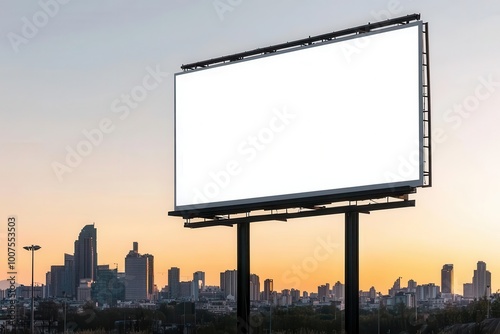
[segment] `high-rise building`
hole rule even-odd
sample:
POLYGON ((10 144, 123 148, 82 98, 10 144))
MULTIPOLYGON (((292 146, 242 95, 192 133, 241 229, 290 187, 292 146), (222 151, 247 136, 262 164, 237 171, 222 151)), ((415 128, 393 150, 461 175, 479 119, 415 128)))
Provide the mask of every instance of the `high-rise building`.
POLYGON ((259 276, 255 274, 251 274, 250 277, 250 301, 256 301, 260 300, 260 280, 259 276))
POLYGON ((147 258, 148 260, 148 287, 147 291, 148 295, 148 299, 151 299, 155 292, 154 273, 154 256, 150 254, 144 254, 143 256, 147 258))
MULTIPOLYGON (((44 292, 45 296, 49 297, 53 296, 51 294, 51 273, 49 270, 46 274, 46 279, 45 290, 44 292)), ((2 297, 2 292, 0 292, 0 297, 5 298, 5 292, 2 297)))
POLYGON ((427 283, 429 284, 418 285, 416 288, 416 300, 419 301, 425 301, 433 299, 436 299, 440 292, 440 287, 435 285, 434 283, 427 283))
POLYGON ((388 292, 391 297, 393 297, 395 296, 397 292, 401 291, 401 278, 403 277, 398 277, 396 281, 394 282, 393 286, 388 292))
POLYGON ((334 286, 333 288, 334 300, 339 301, 340 301, 344 300, 344 285, 339 281, 337 281, 334 286))
POLYGON ((463 286, 463 297, 466 299, 473 299, 474 297, 474 288, 472 283, 464 283, 463 286))
POLYGON ((65 280, 65 267, 62 265, 53 265, 51 266, 50 277, 51 281, 50 282, 50 287, 49 296, 58 298, 63 297, 64 286, 65 280))
POLYGON ((318 298, 320 302, 325 302, 329 301, 329 283, 327 283, 324 285, 318 286, 318 298))
POLYGON ((141 255, 138 251, 138 245, 135 241, 132 249, 125 258, 125 275, 126 279, 125 298, 127 300, 147 300, 151 299, 154 287, 154 278, 152 275, 154 257, 149 254, 141 255))
POLYGON ((201 271, 196 271, 198 272, 193 273, 193 281, 196 281, 200 290, 204 290, 205 288, 205 272, 201 271))
POLYGON ((272 297, 273 287, 273 279, 266 279, 264 282, 264 291, 263 296, 265 301, 271 301, 272 297))
POLYGON ((292 303, 295 303, 299 301, 300 297, 300 290, 299 290, 292 288, 290 292, 292 299, 292 303))
POLYGON ((74 267, 75 279, 74 283, 75 289, 79 286, 82 279, 86 279, 92 281, 96 279, 97 267, 97 231, 94 224, 84 226, 81 231, 78 238, 74 244, 74 267))
POLYGON ((229 298, 233 299, 233 297, 236 301, 237 295, 237 270, 226 270, 225 272, 220 274, 221 283, 220 281, 221 290, 225 298, 229 298))
POLYGON ((64 258, 64 293, 65 297, 72 298, 76 296, 76 287, 74 283, 75 281, 75 259, 74 255, 64 253, 64 258))
POLYGON ((484 297, 489 297, 491 289, 491 273, 486 270, 486 263, 482 261, 477 261, 477 270, 474 270, 473 281, 474 298, 480 299, 484 297))
POLYGON ((100 305, 116 306, 118 300, 125 300, 125 286, 123 281, 118 280, 118 276, 117 269, 109 269, 109 266, 98 266, 97 272, 97 276, 96 280, 91 285, 91 296, 92 300, 96 302, 100 305))
POLYGON ((191 281, 183 281, 179 282, 179 298, 185 300, 192 300, 193 298, 193 282, 191 281))
POLYGON ((445 264, 442 269, 441 272, 441 292, 443 293, 452 294, 454 293, 454 289, 453 284, 454 286, 453 268, 453 264, 445 264))
POLYGON ((168 276, 169 298, 171 299, 177 299, 180 295, 180 269, 176 267, 171 267, 168 271, 168 276))
POLYGON ((412 279, 411 278, 408 282, 407 292, 414 293, 416 292, 417 282, 412 279))

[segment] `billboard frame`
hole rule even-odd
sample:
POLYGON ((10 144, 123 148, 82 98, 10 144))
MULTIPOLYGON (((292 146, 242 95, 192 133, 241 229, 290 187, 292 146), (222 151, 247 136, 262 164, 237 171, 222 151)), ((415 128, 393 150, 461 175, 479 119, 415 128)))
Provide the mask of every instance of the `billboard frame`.
MULTIPOLYGON (((427 187, 432 185, 431 168, 430 102, 429 70, 428 61, 428 42, 426 31, 426 23, 420 23, 420 14, 412 14, 401 17, 364 25, 267 47, 193 63, 182 65, 181 69, 186 72, 206 68, 213 65, 218 66, 231 62, 253 59, 279 51, 294 51, 304 47, 332 41, 340 37, 344 39, 357 37, 361 34, 371 32, 384 32, 409 24, 413 21, 419 21, 420 25, 420 37, 425 36, 423 40, 419 40, 419 50, 423 56, 420 60, 419 67, 422 73, 419 77, 420 98, 419 105, 419 150, 419 169, 420 179, 411 183, 407 181, 355 187, 331 189, 301 193, 294 193, 272 196, 193 204, 174 205, 174 211, 170 211, 168 215, 182 217, 186 219, 199 218, 208 219, 223 215, 236 214, 260 210, 276 210, 299 207, 311 207, 345 201, 353 201, 382 198, 390 196, 401 196, 407 194, 414 193, 418 187, 427 187)), ((176 175, 174 179, 175 193, 173 197, 177 198, 177 163, 175 162, 176 175)), ((177 156, 177 148, 174 143, 174 156, 177 156)), ((174 127, 174 131, 176 136, 178 127, 174 127)))

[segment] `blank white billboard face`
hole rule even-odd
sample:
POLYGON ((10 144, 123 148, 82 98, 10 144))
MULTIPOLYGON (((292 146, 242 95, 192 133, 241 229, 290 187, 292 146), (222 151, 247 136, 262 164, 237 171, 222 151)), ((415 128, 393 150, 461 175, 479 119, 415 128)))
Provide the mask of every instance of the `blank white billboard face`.
POLYGON ((416 187, 423 184, 422 168, 421 81, 421 22, 403 27, 317 45, 200 70, 179 73, 175 77, 175 210, 214 208, 237 204, 260 204, 278 200, 297 199, 320 195, 344 194, 402 186, 416 187))

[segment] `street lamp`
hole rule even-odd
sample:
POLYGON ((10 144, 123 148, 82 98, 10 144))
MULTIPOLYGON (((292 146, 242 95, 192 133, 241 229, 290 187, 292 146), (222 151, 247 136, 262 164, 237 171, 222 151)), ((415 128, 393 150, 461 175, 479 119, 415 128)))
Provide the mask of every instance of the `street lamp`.
POLYGON ((32 271, 31 290, 31 333, 34 334, 34 283, 34 252, 40 249, 42 247, 38 245, 32 245, 30 246, 24 246, 23 248, 29 251, 31 251, 32 255, 32 271))

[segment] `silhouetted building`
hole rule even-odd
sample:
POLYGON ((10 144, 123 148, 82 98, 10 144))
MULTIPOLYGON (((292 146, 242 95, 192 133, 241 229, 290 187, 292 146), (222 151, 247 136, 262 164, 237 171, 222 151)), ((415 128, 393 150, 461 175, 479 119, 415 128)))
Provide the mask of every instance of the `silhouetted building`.
POLYGON ((441 271, 441 292, 444 293, 454 294, 454 290, 453 286, 454 284, 453 269, 453 264, 444 264, 443 267, 441 271))
POLYGON ((325 302, 329 301, 330 298, 329 293, 330 288, 329 283, 327 283, 324 285, 318 286, 318 298, 320 302, 325 302))
POLYGON ((407 292, 411 292, 414 293, 416 292, 417 282, 412 279, 411 278, 408 282, 407 292))
POLYGON ((50 277, 51 281, 50 282, 50 287, 49 296, 58 298, 63 297, 64 288, 65 282, 65 266, 61 265, 53 265, 51 266, 50 277))
POLYGON ((183 281, 179 282, 179 296, 178 298, 185 300, 192 300, 193 298, 193 287, 194 289, 193 281, 183 281))
POLYGON ((226 270, 225 272, 220 274, 221 279, 220 286, 224 296, 226 299, 228 298, 236 300, 237 296, 237 270, 226 270))
MULTIPOLYGON (((49 270, 46 274, 46 281, 44 295, 50 297, 52 296, 51 291, 51 273, 49 270)), ((1 298, 5 298, 4 293, 3 297, 1 294, 0 296, 1 298)), ((4 292, 6 291, 2 290, 0 290, 4 292)))
POLYGON ((172 299, 177 299, 180 295, 180 269, 176 267, 171 267, 168 271, 168 280, 169 298, 172 299))
POLYGON ((255 274, 251 274, 250 277, 250 301, 256 301, 260 300, 260 280, 259 276, 255 274))
POLYGON ((84 226, 74 244, 74 264, 75 280, 74 286, 79 288, 81 280, 85 279, 91 281, 95 280, 97 271, 97 231, 94 224, 84 226))
POLYGON ((125 299, 131 301, 150 300, 154 291, 154 286, 153 267, 154 257, 149 254, 141 255, 138 251, 138 242, 133 242, 133 249, 129 252, 125 258, 125 274, 126 280, 125 299))
POLYGON ((340 301, 344 300, 344 285, 339 281, 337 281, 334 286, 333 288, 334 300, 339 301, 340 301))
POLYGON ((147 258, 148 260, 148 272, 147 276, 148 282, 148 286, 147 291, 149 296, 148 299, 152 299, 154 294, 155 294, 154 271, 154 256, 150 254, 144 254, 143 256, 147 258))
POLYGON ((199 290, 204 290, 205 288, 205 272, 201 271, 196 271, 198 272, 193 273, 193 282, 197 282, 195 284, 197 285, 199 290))
POLYGON ((398 277, 396 281, 394 282, 393 286, 388 292, 391 297, 394 297, 396 294, 397 293, 401 291, 401 277, 398 277))
POLYGON ((72 298, 76 296, 76 288, 74 283, 75 281, 75 263, 74 259, 75 259, 74 255, 64 253, 64 270, 65 274, 64 281, 64 297, 67 297, 72 298))
POLYGON ((426 301, 432 299, 436 299, 438 295, 440 292, 440 287, 435 285, 434 283, 429 283, 422 285, 418 285, 416 289, 416 300, 419 301, 426 301))
POLYGON ((105 305, 112 306, 116 306, 118 300, 125 301, 125 286, 124 282, 118 279, 117 269, 109 269, 109 267, 102 266, 98 266, 97 275, 96 281, 92 283, 91 288, 91 297, 93 301, 97 302, 100 306, 105 305))
POLYGON ((491 273, 486 270, 486 263, 482 261, 477 261, 477 268, 474 272, 473 279, 474 298, 480 299, 481 298, 490 296, 491 286, 491 273))
POLYGON ((263 294, 264 300, 269 301, 273 300, 272 299, 273 285, 273 279, 266 279, 264 282, 264 290, 263 294))
POLYGON ((91 299, 91 287, 92 281, 89 279, 81 279, 79 285, 77 289, 77 300, 80 301, 90 301, 91 299))
POLYGON ((472 283, 464 283, 463 286, 463 297, 467 299, 473 299, 474 297, 474 287, 472 283))
POLYGON ((299 290, 292 288, 290 292, 292 300, 292 303, 295 303, 299 301, 300 297, 300 290, 299 290))

